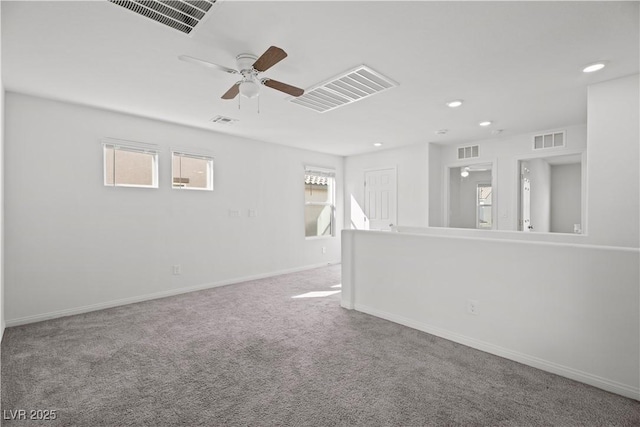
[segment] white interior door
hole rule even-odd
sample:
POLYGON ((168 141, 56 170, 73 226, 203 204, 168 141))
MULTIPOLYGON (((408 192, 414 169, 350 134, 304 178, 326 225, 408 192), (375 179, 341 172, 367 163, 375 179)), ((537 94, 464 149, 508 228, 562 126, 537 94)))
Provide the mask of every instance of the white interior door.
POLYGON ((396 168, 390 168, 388 169, 365 171, 365 213, 369 222, 369 228, 379 230, 389 230, 391 226, 397 224, 397 189, 396 168))

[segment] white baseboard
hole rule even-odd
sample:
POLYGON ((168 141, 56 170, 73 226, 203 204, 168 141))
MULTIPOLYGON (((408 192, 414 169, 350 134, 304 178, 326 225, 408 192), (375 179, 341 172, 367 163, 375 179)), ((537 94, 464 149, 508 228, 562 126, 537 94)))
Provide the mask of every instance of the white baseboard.
POLYGON ((135 303, 162 298, 197 291, 254 280, 303 271, 335 264, 339 262, 328 262, 319 264, 305 266, 248 276, 239 277, 231 279, 188 287, 175 289, 131 297, 61 310, 6 320, 6 327, 11 327, 79 314, 125 305, 135 303))
POLYGON ((464 345, 552 373, 636 400, 640 400, 640 388, 617 382, 592 374, 512 350, 486 342, 416 321, 399 315, 393 314, 359 304, 355 304, 354 308, 359 311, 419 330, 464 345))

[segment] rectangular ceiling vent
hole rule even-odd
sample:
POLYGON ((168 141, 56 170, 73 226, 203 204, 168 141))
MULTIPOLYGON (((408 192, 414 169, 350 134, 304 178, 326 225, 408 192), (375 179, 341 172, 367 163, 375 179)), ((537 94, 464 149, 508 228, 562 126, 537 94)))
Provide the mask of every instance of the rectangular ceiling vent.
POLYGON ((217 124, 231 125, 238 121, 238 119, 234 119, 232 118, 219 115, 218 115, 213 118, 210 121, 217 124))
POLYGON ((546 134, 538 135, 533 136, 533 149, 535 150, 560 147, 565 147, 565 130, 560 132, 555 132, 546 134))
POLYGON ((109 0, 110 2, 123 7, 148 18, 187 34, 190 34, 195 27, 205 16, 217 0, 118 0, 109 0))
POLYGON ((355 102, 397 86, 399 84, 364 65, 361 65, 350 71, 307 89, 302 96, 289 98, 290 102, 306 107, 318 112, 323 113, 348 104, 355 102))
POLYGON ((457 152, 458 154, 458 159, 460 160, 462 159, 475 158, 479 157, 479 148, 478 144, 473 146, 459 147, 457 152))

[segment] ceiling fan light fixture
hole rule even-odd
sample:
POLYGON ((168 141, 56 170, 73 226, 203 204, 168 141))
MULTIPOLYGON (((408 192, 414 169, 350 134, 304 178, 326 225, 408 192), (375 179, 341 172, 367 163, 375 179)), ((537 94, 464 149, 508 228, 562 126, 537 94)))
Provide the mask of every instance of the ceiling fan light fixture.
POLYGON ((469 167, 466 167, 462 169, 460 175, 461 173, 461 177, 465 178, 469 176, 469 167))
POLYGON ((255 81, 247 80, 240 83, 239 88, 240 94, 247 98, 255 98, 259 93, 259 85, 255 81))

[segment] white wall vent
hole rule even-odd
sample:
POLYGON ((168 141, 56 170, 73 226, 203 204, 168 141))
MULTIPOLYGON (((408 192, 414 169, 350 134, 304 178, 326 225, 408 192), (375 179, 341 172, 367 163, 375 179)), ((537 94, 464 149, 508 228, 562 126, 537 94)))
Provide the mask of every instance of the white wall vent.
POLYGON ((115 0, 109 0, 110 2, 123 7, 148 18, 187 34, 189 34, 203 18, 217 0, 115 0))
POLYGON ((536 150, 543 149, 560 147, 564 147, 566 142, 566 134, 565 130, 560 132, 555 132, 546 134, 536 135, 533 138, 533 149, 536 150))
POLYGON ((238 119, 234 119, 232 118, 219 115, 213 117, 210 121, 217 124, 231 125, 238 121, 238 119))
POLYGON ((311 88, 306 90, 302 96, 289 98, 290 102, 294 103, 321 113, 355 102, 397 86, 399 84, 364 65, 360 65, 352 70, 316 85, 311 88))
POLYGON ((479 157, 479 148, 478 144, 473 146, 459 147, 458 150, 458 159, 462 159, 473 158, 479 157))

